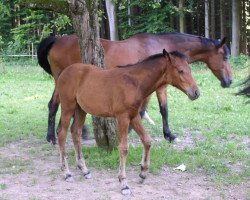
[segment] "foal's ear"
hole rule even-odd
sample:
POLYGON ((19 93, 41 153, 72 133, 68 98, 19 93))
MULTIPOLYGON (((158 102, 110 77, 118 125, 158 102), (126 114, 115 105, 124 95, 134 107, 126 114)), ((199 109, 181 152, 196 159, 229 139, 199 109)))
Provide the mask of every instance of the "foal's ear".
POLYGON ((220 44, 217 45, 216 48, 219 48, 223 46, 226 42, 227 37, 225 37, 221 40, 220 44))
POLYGON ((163 53, 164 57, 168 57, 168 58, 171 64, 171 59, 168 52, 164 49, 163 48, 163 53))

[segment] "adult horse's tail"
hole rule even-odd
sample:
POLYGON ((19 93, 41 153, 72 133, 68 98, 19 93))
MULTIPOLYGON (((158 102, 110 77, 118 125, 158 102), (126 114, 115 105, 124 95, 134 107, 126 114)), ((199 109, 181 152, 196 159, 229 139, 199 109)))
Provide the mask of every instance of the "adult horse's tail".
POLYGON ((237 95, 244 95, 249 98, 250 98, 250 74, 248 77, 243 83, 245 86, 242 90, 237 93, 237 95))
POLYGON ((37 56, 39 65, 49 74, 52 75, 52 71, 51 70, 50 65, 47 58, 48 54, 56 39, 56 37, 54 36, 50 36, 42 40, 38 47, 37 52, 37 56))

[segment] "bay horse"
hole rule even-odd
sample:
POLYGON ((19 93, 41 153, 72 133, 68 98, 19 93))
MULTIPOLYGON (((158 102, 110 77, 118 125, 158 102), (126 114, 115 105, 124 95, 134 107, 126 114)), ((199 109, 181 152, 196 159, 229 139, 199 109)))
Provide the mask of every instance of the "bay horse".
MULTIPOLYGON (((220 41, 206 38, 194 35, 179 33, 168 33, 156 34, 140 33, 128 39, 120 41, 112 41, 101 39, 101 43, 104 49, 104 54, 105 64, 108 69, 113 68, 119 65, 125 65, 138 62, 150 55, 157 53, 158 49, 166 48, 169 51, 173 51, 177 50, 184 53, 188 58, 188 63, 192 63, 196 61, 200 61, 206 63, 209 68, 212 72, 220 81, 222 87, 229 87, 232 82, 232 70, 228 60, 229 56, 229 50, 225 42, 226 38, 224 38, 220 41)), ((37 54, 40 66, 47 72, 53 76, 56 82, 61 71, 73 63, 81 62, 79 45, 77 35, 70 35, 68 36, 59 37, 51 36, 44 39, 39 45, 37 54)), ((168 110, 166 84, 162 88, 158 88, 156 92, 162 117, 164 138, 171 142, 177 137, 171 133, 168 122, 168 110)), ((59 104, 58 92, 55 90, 51 99, 48 105, 49 109, 48 126, 47 140, 50 142, 55 143, 55 117, 59 104)), ((142 112, 146 109, 147 102, 146 100, 142 112)))
POLYGON ((77 63, 66 68, 61 74, 58 79, 56 88, 59 94, 61 105, 61 116, 58 129, 57 129, 61 163, 64 174, 65 181, 72 181, 73 178, 69 169, 66 154, 65 145, 70 119, 74 114, 74 120, 71 127, 71 132, 76 154, 76 162, 78 167, 86 178, 91 178, 91 175, 86 165, 81 149, 81 139, 82 129, 85 119, 87 113, 97 116, 106 117, 113 117, 117 119, 119 138, 119 143, 118 147, 120 155, 120 164, 118 178, 121 184, 121 190, 122 194, 130 194, 130 190, 127 183, 125 170, 126 158, 128 151, 128 128, 130 123, 143 143, 144 151, 142 158, 140 176, 143 181, 146 177, 150 161, 150 154, 151 138, 147 133, 141 122, 141 118, 139 112, 145 98, 153 92, 164 85, 170 84, 176 87, 185 93, 192 100, 199 98, 199 90, 192 76, 191 71, 184 55, 176 51, 167 53, 164 48, 163 53, 153 55, 134 65, 104 70, 92 65, 77 63))

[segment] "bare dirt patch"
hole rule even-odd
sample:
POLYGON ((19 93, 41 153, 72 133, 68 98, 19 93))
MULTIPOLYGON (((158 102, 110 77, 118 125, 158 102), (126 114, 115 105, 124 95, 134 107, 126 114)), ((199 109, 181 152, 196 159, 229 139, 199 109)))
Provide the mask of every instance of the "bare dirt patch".
MULTIPOLYGON (((133 194, 129 197, 125 197, 120 194, 120 189, 117 177, 117 171, 109 170, 98 170, 90 167, 93 179, 88 180, 84 179, 80 172, 75 166, 70 166, 74 177, 74 183, 69 183, 64 181, 60 169, 59 157, 57 148, 47 144, 44 142, 33 138, 29 141, 24 141, 14 142, 0 148, 0 158, 4 163, 0 164, 0 199, 12 200, 13 199, 19 200, 28 199, 48 199, 52 200, 61 199, 72 199, 101 200, 136 199, 188 199, 192 200, 201 199, 248 199, 250 181, 237 185, 233 185, 225 187, 217 187, 214 183, 210 181, 210 177, 203 174, 192 174, 188 172, 180 172, 166 166, 164 167, 158 176, 150 173, 144 184, 139 184, 139 167, 128 167, 127 172, 128 182, 132 189, 133 194)), ((88 142, 89 145, 93 145, 93 142, 88 142)), ((72 144, 69 142, 69 145, 72 149, 72 144)))

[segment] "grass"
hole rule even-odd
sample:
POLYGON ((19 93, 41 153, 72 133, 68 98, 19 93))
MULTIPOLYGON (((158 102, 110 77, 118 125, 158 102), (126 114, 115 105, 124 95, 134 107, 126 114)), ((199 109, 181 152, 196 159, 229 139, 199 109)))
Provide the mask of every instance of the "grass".
MULTIPOLYGON (((214 181, 219 184, 235 184, 246 180, 250 176, 249 149, 245 141, 250 136, 250 104, 245 104, 246 99, 240 96, 233 95, 240 89, 238 85, 249 73, 250 60, 242 55, 240 58, 231 60, 234 70, 234 83, 232 87, 228 89, 221 88, 219 82, 205 66, 199 63, 192 66, 194 76, 201 91, 201 97, 192 103, 183 93, 172 87, 168 87, 169 109, 169 121, 171 130, 183 139, 188 138, 192 141, 192 145, 179 149, 174 145, 162 140, 158 141, 157 138, 162 138, 162 127, 157 100, 155 94, 151 100, 148 109, 149 114, 153 118, 157 125, 153 127, 145 122, 144 123, 150 134, 157 141, 153 142, 151 153, 151 172, 158 173, 163 166, 175 167, 183 163, 187 166, 187 170, 192 173, 204 173, 209 174, 214 181)), ((29 140, 35 137, 43 141, 45 140, 48 110, 47 105, 53 91, 54 84, 52 79, 46 74, 42 70, 36 63, 24 62, 0 62, 0 138, 1 136, 0 146, 4 146, 7 142, 16 141, 22 139, 29 140)), ((119 162, 119 155, 117 149, 110 153, 101 150, 95 147, 84 147, 83 152, 89 167, 117 169, 119 162)), ((141 145, 130 145, 128 160, 127 161, 128 165, 138 165, 141 159, 142 149, 141 145)), ((45 146, 36 151, 35 149, 30 149, 31 154, 39 153, 39 150, 49 152, 49 148, 45 146)), ((12 165, 11 161, 5 160, 0 168, 4 168, 12 165)), ((74 152, 72 148, 70 151, 70 163, 74 162, 74 152)), ((137 140, 137 136, 133 131, 129 136, 132 141, 137 140)), ((90 115, 87 120, 87 125, 91 124, 90 115)), ((20 170, 22 171, 24 163, 20 162, 20 170)), ((16 160, 15 166, 19 165, 16 160)))

